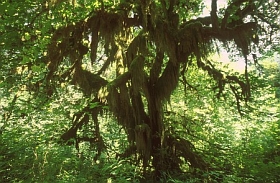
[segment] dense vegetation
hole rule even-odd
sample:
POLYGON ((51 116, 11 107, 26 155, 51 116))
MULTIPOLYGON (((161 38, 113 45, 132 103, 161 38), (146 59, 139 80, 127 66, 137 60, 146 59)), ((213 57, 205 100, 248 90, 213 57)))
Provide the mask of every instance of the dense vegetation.
POLYGON ((220 0, 212 0, 208 7, 207 1, 197 0, 71 0, 54 0, 22 1, 2 0, 0 4, 0 91, 1 95, 0 104, 1 115, 0 122, 0 182, 277 182, 280 178, 280 154, 279 137, 280 133, 279 104, 280 92, 279 53, 279 1, 229 0, 223 7, 220 0), (233 66, 234 61, 244 66, 241 70, 233 66), (211 10, 206 16, 204 12, 207 8, 211 10), (228 58, 219 56, 225 53, 228 58))

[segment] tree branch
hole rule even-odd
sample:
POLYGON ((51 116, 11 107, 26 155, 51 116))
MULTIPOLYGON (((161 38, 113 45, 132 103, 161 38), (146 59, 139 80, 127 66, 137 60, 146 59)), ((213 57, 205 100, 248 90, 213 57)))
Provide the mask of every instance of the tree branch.
POLYGON ((211 11, 210 15, 211 13, 211 18, 213 30, 218 31, 219 28, 218 23, 217 8, 217 0, 212 0, 211 9, 211 11))

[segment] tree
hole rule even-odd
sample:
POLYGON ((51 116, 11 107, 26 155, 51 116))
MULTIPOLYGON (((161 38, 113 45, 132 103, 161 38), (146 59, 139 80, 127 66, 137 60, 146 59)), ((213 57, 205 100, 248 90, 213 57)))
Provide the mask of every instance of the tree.
MULTIPOLYGON (((250 61, 249 57, 253 49, 258 50, 258 46, 262 48, 273 41, 275 32, 279 30, 278 15, 279 2, 268 3, 264 1, 242 0, 230 0, 225 8, 218 9, 217 0, 211 0, 211 12, 209 16, 197 17, 202 13, 203 2, 191 0, 160 0, 156 1, 144 0, 132 1, 128 0, 110 1, 60 1, 19 2, 3 1, 1 5, 2 12, 1 17, 1 69, 4 74, 1 85, 8 91, 28 91, 30 98, 25 102, 31 102, 33 106, 45 105, 55 98, 59 97, 59 90, 66 85, 75 85, 82 91, 87 100, 87 105, 73 114, 72 125, 68 131, 61 135, 61 140, 66 141, 74 137, 77 148, 80 141, 87 141, 96 146, 99 156, 105 145, 99 130, 98 116, 106 110, 110 111, 127 133, 127 140, 130 145, 121 157, 130 156, 136 153, 142 162, 144 172, 151 162, 155 177, 160 178, 163 172, 180 171, 180 157, 184 158, 193 168, 204 171, 212 169, 211 164, 205 161, 196 151, 191 142, 184 138, 173 134, 166 131, 166 114, 163 106, 170 101, 171 95, 179 84, 190 87, 187 76, 189 68, 195 67, 208 73, 217 86, 213 88, 218 98, 223 97, 225 93, 230 93, 235 97, 237 110, 242 116, 244 107, 251 97, 251 90, 248 71, 250 61), (209 59, 209 55, 217 51, 222 46, 230 52, 239 53, 245 61, 244 75, 240 77, 221 71, 209 59), (89 124, 92 119, 93 123, 94 134, 90 137, 77 137, 77 129, 89 124), (19 83, 15 87, 12 83, 19 83), (271 35, 268 40, 266 35, 271 35)), ((14 94, 14 100, 10 103, 12 108, 19 95, 14 94)), ((9 118, 10 112, 3 117, 6 123, 9 118)))

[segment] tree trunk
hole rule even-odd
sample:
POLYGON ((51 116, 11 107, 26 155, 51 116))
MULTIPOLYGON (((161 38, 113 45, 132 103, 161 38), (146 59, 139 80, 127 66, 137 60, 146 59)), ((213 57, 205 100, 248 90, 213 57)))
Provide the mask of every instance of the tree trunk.
POLYGON ((150 126, 151 130, 150 134, 151 138, 151 149, 152 165, 154 169, 154 179, 158 180, 163 177, 163 173, 181 172, 180 165, 181 161, 180 157, 184 158, 186 162, 189 162, 191 167, 195 169, 199 169, 203 171, 208 169, 209 165, 198 155, 190 141, 184 139, 179 137, 175 137, 175 134, 171 134, 165 133, 165 127, 163 119, 163 103, 158 97, 155 93, 153 87, 149 87, 148 106, 149 116, 150 120, 148 125, 150 126))
POLYGON ((164 127, 164 125, 162 119, 161 110, 161 106, 158 106, 158 101, 156 101, 156 96, 155 98, 152 94, 151 97, 149 101, 149 107, 148 105, 150 118, 151 136, 151 155, 153 158, 152 164, 155 169, 155 178, 159 178, 162 171, 166 171, 164 170, 163 169, 163 162, 161 148, 162 150, 161 144, 163 132, 162 130, 164 127))
POLYGON ((171 164, 170 158, 169 156, 170 154, 166 151, 168 148, 166 143, 162 143, 164 142, 165 135, 164 133, 163 112, 162 101, 155 95, 155 91, 154 87, 150 87, 149 93, 148 108, 150 120, 150 124, 149 125, 151 129, 151 157, 153 157, 152 164, 154 168, 154 178, 158 180, 162 177, 162 173, 166 172, 170 172, 173 168, 178 170, 179 166, 180 165, 174 165, 170 166, 171 164))

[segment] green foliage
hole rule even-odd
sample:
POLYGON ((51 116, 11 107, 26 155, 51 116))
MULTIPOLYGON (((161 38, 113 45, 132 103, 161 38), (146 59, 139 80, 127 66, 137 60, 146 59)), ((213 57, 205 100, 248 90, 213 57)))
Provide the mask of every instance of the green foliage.
POLYGON ((153 1, 109 0, 98 1, 82 0, 58 0, 20 1, 2 0, 0 4, 0 175, 0 182, 175 182, 210 182, 275 182, 279 180, 280 164, 279 75, 279 64, 273 61, 274 52, 279 52, 279 46, 272 42, 280 39, 276 36, 279 29, 279 2, 228 1, 226 8, 220 8, 212 1, 210 16, 200 17, 207 4, 200 0, 157 0, 153 1), (245 59, 245 73, 235 71, 214 56, 225 49, 239 59, 245 59), (260 61, 251 56, 252 49, 265 55, 260 61))
MULTIPOLYGON (((250 102, 251 107, 246 116, 241 117, 237 114, 235 105, 231 105, 234 99, 231 95, 225 95, 226 103, 212 97, 216 94, 212 89, 213 83, 209 82, 211 78, 207 76, 205 72, 198 72, 195 66, 189 73, 189 89, 185 92, 181 83, 170 99, 171 108, 167 107, 165 120, 168 133, 180 136, 190 140, 195 144, 197 151, 204 155, 211 162, 214 169, 204 173, 201 177, 167 174, 162 178, 161 182, 218 182, 222 179, 226 182, 250 182, 277 181, 280 161, 279 156, 279 118, 277 114, 279 103, 274 97, 274 90, 269 87, 273 82, 265 77, 266 80, 253 80, 252 86, 267 83, 264 87, 254 91, 257 100, 250 102), (201 83, 208 83, 204 89, 201 83), (267 105, 263 105, 264 101, 267 105)), ((73 109, 69 108, 68 112, 83 108, 84 99, 78 91, 68 88, 72 92, 68 94, 77 97, 70 100, 68 96, 64 96, 59 100, 50 104, 43 112, 29 110, 33 105, 29 106, 19 103, 13 109, 13 114, 1 135, 1 182, 107 182, 129 182, 143 179, 140 173, 140 169, 132 164, 133 159, 117 161, 114 157, 119 150, 124 151, 127 145, 125 133, 116 124, 111 118, 101 123, 102 135, 106 140, 107 152, 103 154, 99 160, 94 160, 95 152, 90 149, 87 143, 81 144, 79 153, 73 146, 62 145, 58 143, 61 131, 66 129, 69 119, 65 118, 66 113, 64 106, 74 103, 73 109)), ((272 78, 275 68, 269 65, 262 65, 266 68, 265 75, 272 78)), ((183 170, 189 173, 190 167, 182 164, 183 170)), ((90 107, 95 108, 99 103, 91 103, 90 107)))

